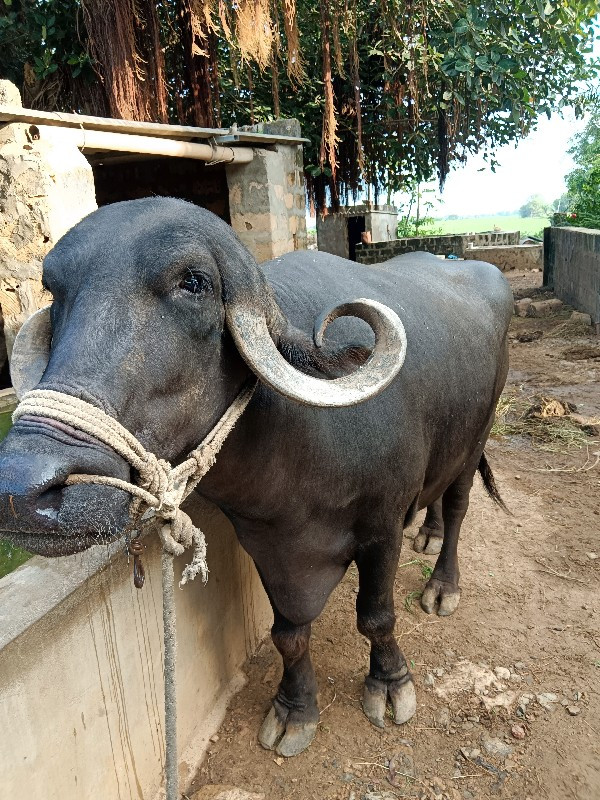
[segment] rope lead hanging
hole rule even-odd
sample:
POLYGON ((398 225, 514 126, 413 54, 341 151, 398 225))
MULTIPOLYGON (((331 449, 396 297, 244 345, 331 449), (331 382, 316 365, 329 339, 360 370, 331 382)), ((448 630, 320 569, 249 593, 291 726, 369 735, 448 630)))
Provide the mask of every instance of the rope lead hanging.
POLYGON ((164 550, 161 557, 162 575, 163 613, 164 657, 164 692, 165 714, 165 766, 166 800, 178 800, 179 795, 178 789, 177 708, 176 679, 176 653, 177 649, 176 630, 176 610, 174 594, 174 555, 164 550))
MULTIPOLYGON (((136 437, 118 422, 95 406, 71 395, 51 390, 35 389, 25 394, 13 415, 13 423, 23 417, 44 417, 65 423, 94 437, 113 449, 135 469, 139 477, 137 484, 106 476, 75 474, 67 478, 65 485, 92 484, 112 486, 128 492, 132 495, 130 515, 135 525, 143 525, 155 518, 163 519, 159 534, 163 546, 162 559, 165 720, 165 768, 166 800, 178 800, 177 709, 176 682, 176 612, 174 592, 174 557, 183 553, 186 548, 193 548, 192 560, 183 570, 180 587, 200 574, 205 584, 208 578, 205 537, 180 506, 215 462, 218 452, 252 397, 258 382, 254 381, 242 390, 211 431, 183 463, 175 467, 146 450, 136 437)), ((129 544, 128 551, 134 558, 134 583, 139 589, 144 583, 144 572, 140 557, 144 546, 136 536, 129 544)))

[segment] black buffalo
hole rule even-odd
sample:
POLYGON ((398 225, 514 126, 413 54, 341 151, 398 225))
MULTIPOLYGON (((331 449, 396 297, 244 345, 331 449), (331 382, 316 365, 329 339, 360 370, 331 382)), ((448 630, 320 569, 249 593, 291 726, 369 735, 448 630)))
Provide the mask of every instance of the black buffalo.
MULTIPOLYGON (((364 687, 363 708, 370 722, 382 727, 388 699, 398 724, 413 716, 417 704, 411 675, 394 637, 393 585, 404 529, 418 510, 437 501, 435 519, 443 518, 443 547, 422 599, 426 612, 452 613, 459 600, 457 541, 477 468, 493 495, 493 482, 483 452, 507 370, 507 334, 513 296, 497 268, 480 262, 451 263, 421 252, 364 267, 326 253, 293 252, 259 267, 228 226, 206 210, 164 197, 120 203, 95 211, 64 236, 44 260, 44 284, 52 294, 50 362, 36 365, 42 386, 79 396, 114 416, 156 455, 176 463, 199 443, 254 372, 260 380, 257 392, 197 491, 220 507, 232 522, 241 543, 254 560, 274 610, 273 640, 283 659, 283 677, 259 736, 262 745, 289 757, 310 744, 318 723, 317 687, 309 652, 311 624, 353 560, 358 567, 357 626, 371 642, 370 668, 364 687), (408 344, 404 365, 387 389, 364 402, 346 407, 320 407, 315 384, 300 397, 304 378, 347 378, 346 388, 367 362, 375 337, 367 324, 347 317, 333 322, 320 348, 312 340, 313 323, 321 313, 358 296, 377 300, 393 309, 405 325, 408 344), (263 358, 294 367, 295 380, 277 384, 263 358), (241 337, 231 312, 232 308, 253 318, 254 334, 241 337)), ((0 448, 0 533, 30 550, 53 556, 73 552, 119 535, 127 525, 129 496, 118 488, 63 484, 69 474, 86 472, 130 479, 130 467, 111 449, 69 426, 30 416, 18 421, 0 448)), ((428 547, 427 529, 416 548, 428 547)), ((332 392, 330 379, 317 384, 332 392)))

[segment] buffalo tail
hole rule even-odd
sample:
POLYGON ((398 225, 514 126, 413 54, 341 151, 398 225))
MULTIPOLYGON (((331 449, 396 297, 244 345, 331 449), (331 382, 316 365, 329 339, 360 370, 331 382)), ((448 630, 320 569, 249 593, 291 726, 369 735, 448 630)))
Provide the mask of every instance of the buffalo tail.
POLYGON ((508 514, 511 514, 501 497, 495 482, 493 473, 484 453, 482 453, 479 463, 478 469, 484 484, 487 493, 494 502, 508 514))

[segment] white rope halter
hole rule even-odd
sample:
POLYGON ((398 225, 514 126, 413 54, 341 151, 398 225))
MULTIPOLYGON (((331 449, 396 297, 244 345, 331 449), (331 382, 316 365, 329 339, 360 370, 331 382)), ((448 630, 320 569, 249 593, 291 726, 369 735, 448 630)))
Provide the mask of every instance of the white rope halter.
POLYGON ((90 435, 110 447, 130 464, 138 474, 136 484, 108 476, 73 474, 66 479, 65 485, 94 484, 110 486, 129 492, 132 496, 130 515, 134 527, 155 517, 165 520, 159 532, 163 548, 173 556, 181 555, 185 548, 193 547, 192 561, 184 569, 180 583, 180 588, 200 573, 204 583, 208 577, 205 539, 202 531, 193 524, 190 518, 179 506, 193 490, 215 462, 218 452, 252 397, 257 382, 253 383, 242 390, 211 431, 185 461, 175 467, 146 450, 136 437, 116 420, 94 405, 68 394, 54 390, 34 389, 25 394, 13 414, 13 423, 24 416, 44 417, 61 422, 90 435))

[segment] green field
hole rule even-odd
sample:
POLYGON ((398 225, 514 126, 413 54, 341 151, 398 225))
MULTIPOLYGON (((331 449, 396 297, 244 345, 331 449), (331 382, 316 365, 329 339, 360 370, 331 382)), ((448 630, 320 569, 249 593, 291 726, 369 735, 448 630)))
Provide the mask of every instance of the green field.
POLYGON ((522 217, 516 215, 510 216, 466 217, 453 220, 434 220, 431 227, 440 228, 443 234, 452 234, 473 233, 491 231, 496 227, 504 231, 520 231, 522 236, 541 235, 542 228, 550 226, 550 220, 546 217, 522 217))
MULTIPOLYGON (((12 571, 29 559, 32 555, 19 548, 14 547, 4 540, 0 540, 0 578, 12 571)), ((0 440, 4 438, 11 426, 11 411, 0 413, 0 440)))

